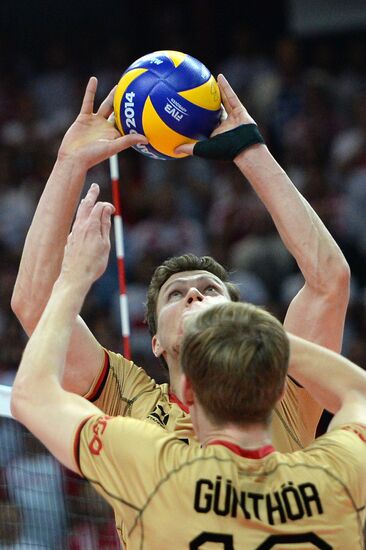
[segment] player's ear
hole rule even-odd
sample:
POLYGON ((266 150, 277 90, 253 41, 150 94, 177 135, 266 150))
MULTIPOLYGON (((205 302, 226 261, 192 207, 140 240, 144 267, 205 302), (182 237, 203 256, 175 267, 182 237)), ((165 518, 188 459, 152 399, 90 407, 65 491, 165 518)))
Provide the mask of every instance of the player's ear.
POLYGON ((160 357, 164 350, 163 350, 159 340, 157 336, 155 334, 152 338, 152 343, 151 341, 152 346, 152 350, 155 357, 160 357))
POLYGON ((189 407, 193 404, 194 404, 194 394, 191 382, 184 373, 181 376, 181 386, 183 401, 184 404, 189 407))

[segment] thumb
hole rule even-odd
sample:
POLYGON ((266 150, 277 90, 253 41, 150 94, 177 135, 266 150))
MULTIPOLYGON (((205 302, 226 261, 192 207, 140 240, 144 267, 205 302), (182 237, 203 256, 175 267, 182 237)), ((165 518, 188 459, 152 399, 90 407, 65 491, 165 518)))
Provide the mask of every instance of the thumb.
POLYGON ((111 225, 111 217, 114 212, 115 212, 115 208, 112 204, 108 203, 104 203, 101 215, 101 231, 102 237, 107 238, 109 238, 109 236, 111 225))
POLYGON ((193 151, 195 143, 191 144, 184 144, 177 147, 174 151, 175 154, 180 154, 193 155, 193 151))

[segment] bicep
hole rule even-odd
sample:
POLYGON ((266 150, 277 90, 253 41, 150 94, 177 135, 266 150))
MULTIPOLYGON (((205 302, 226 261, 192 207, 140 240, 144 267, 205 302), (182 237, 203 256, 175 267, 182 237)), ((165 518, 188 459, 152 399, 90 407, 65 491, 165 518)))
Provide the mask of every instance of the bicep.
POLYGON ((366 426, 366 397, 363 393, 353 390, 349 391, 343 402, 341 407, 337 413, 333 417, 328 427, 328 431, 330 431, 337 427, 351 423, 361 424, 366 426))
POLYGON ((348 294, 340 292, 327 295, 323 293, 318 292, 305 283, 303 287, 292 300, 288 309, 284 322, 285 329, 290 332, 305 339, 333 350, 337 352, 341 351, 345 319, 348 302, 348 294))

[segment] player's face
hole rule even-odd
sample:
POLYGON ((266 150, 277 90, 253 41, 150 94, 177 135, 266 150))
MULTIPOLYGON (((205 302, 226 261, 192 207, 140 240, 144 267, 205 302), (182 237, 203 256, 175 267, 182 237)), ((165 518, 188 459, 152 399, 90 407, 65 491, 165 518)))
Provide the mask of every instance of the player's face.
POLYGON ((191 313, 211 306, 215 304, 230 301, 230 297, 227 289, 222 281, 214 275, 206 271, 189 271, 177 273, 171 276, 164 284, 160 290, 157 302, 157 332, 153 339, 153 347, 154 353, 158 356, 162 354, 169 360, 169 356, 178 357, 180 344, 183 333, 183 322, 185 317, 191 313))

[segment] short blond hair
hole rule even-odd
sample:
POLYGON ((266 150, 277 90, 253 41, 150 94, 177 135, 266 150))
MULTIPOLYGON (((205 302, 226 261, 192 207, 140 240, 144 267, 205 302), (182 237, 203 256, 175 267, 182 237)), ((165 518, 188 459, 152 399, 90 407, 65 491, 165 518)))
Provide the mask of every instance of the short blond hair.
POLYGON ((191 382, 194 392, 209 418, 219 425, 227 423, 246 424, 269 422, 273 408, 283 392, 288 367, 289 353, 289 341, 281 323, 273 316, 262 308, 250 304, 230 302, 213 306, 187 318, 181 352, 181 368, 191 382))

